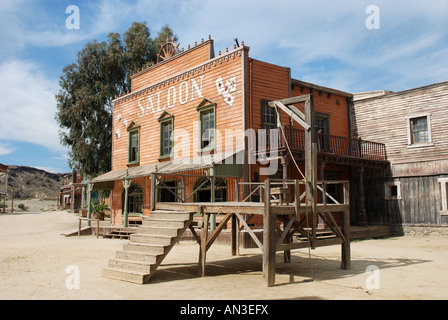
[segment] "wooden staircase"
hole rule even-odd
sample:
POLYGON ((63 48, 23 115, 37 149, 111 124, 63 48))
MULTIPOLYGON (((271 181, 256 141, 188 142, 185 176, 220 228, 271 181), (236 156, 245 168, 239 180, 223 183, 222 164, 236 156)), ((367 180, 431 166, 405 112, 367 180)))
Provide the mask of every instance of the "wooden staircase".
POLYGON ((149 280, 163 260, 185 231, 192 222, 193 218, 193 213, 180 211, 158 210, 153 212, 148 216, 144 216, 142 223, 138 228, 136 232, 130 235, 130 241, 123 245, 123 250, 117 251, 114 259, 109 260, 108 267, 102 269, 102 276, 113 279, 126 281, 139 284, 143 284, 149 281, 149 280))

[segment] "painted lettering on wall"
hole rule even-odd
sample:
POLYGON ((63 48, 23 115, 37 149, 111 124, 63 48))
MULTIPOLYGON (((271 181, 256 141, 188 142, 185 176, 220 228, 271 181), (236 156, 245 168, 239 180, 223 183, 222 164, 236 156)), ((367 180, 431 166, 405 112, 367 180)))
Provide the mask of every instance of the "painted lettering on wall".
POLYGON ((183 81, 177 86, 171 86, 166 90, 160 90, 155 93, 149 95, 138 100, 138 106, 139 110, 137 116, 140 118, 149 114, 155 115, 160 113, 167 109, 174 108, 178 104, 183 105, 190 101, 194 101, 203 98, 203 94, 202 93, 204 76, 199 76, 198 78, 190 79, 190 81, 183 81))

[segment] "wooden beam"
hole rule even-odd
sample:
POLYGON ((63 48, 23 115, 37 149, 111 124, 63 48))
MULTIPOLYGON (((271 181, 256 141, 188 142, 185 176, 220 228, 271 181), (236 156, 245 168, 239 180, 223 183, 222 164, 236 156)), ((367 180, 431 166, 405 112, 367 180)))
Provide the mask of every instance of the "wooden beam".
POLYGON ((265 285, 269 287, 273 286, 275 283, 275 254, 276 250, 275 245, 275 222, 276 218, 275 214, 271 214, 270 209, 270 178, 265 179, 265 210, 263 218, 264 221, 263 226, 263 277, 265 285))
POLYGON ((243 219, 239 213, 235 213, 236 217, 239 219, 242 224, 244 228, 245 229, 247 230, 249 234, 260 249, 263 250, 263 245, 256 236, 247 224, 247 222, 243 219))
POLYGON ((210 237, 207 241, 206 248, 207 252, 208 250, 216 239, 221 231, 225 228, 227 223, 229 220, 234 214, 232 213, 228 213, 224 219, 219 223, 219 225, 213 232, 210 236, 210 237))
POLYGON ((232 215, 231 226, 231 250, 232 256, 239 255, 239 232, 238 217, 234 214, 232 215))
POLYGON ((200 213, 202 213, 202 217, 201 236, 200 243, 199 262, 198 275, 201 277, 205 277, 206 254, 207 250, 207 244, 208 230, 209 220, 210 216, 208 214, 204 214, 202 206, 199 206, 198 211, 200 213))

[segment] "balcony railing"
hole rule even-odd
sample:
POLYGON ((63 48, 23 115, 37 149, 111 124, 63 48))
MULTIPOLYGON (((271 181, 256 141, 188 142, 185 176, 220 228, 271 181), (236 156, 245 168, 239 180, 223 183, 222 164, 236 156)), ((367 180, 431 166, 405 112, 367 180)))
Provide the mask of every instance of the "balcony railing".
MULTIPOLYGON (((317 138, 316 136, 318 152, 321 153, 345 157, 351 157, 379 161, 387 161, 385 144, 363 140, 360 138, 352 138, 330 135, 329 134, 317 133, 317 138)), ((292 152, 303 152, 305 149, 305 131, 291 127, 292 126, 283 125, 283 131, 288 145, 292 152)), ((283 138, 283 134, 279 132, 272 136, 273 132, 266 130, 266 134, 259 134, 258 139, 258 150, 269 151, 271 148, 271 144, 277 142, 278 149, 286 148, 286 144, 283 138), (275 141, 278 134, 278 142, 275 141)))

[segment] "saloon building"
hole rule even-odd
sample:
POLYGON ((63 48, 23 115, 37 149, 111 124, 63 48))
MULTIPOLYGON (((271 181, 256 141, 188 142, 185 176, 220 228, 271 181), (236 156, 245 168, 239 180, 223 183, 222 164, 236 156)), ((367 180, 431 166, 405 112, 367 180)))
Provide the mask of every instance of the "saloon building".
MULTIPOLYGON (((94 189, 111 190, 111 224, 128 226, 128 222, 141 220, 141 215, 149 215, 154 201, 178 202, 237 201, 260 201, 260 193, 256 187, 267 178, 301 179, 304 168, 304 131, 285 111, 270 107, 268 102, 310 94, 314 107, 314 123, 318 148, 317 159, 318 180, 350 180, 351 192, 351 224, 367 224, 364 202, 364 172, 369 169, 382 170, 388 165, 384 144, 352 137, 351 109, 353 105, 353 94, 293 79, 289 68, 250 58, 250 48, 243 43, 216 53, 213 40, 209 39, 179 51, 178 45, 168 41, 162 48, 158 63, 146 66, 131 77, 131 91, 113 100, 113 118, 112 171, 91 180, 94 189), (153 186, 160 186, 155 194, 150 195, 153 186)), ((335 201, 342 198, 342 189, 335 185, 328 184, 327 191, 335 201)), ((254 217, 246 215, 247 223, 252 226, 261 223, 254 217)), ((299 103, 295 107, 303 112, 304 106, 299 103)), ((293 197, 285 192, 284 197, 293 197)))

